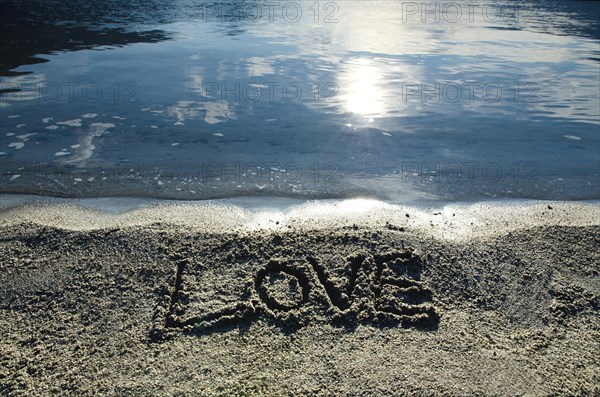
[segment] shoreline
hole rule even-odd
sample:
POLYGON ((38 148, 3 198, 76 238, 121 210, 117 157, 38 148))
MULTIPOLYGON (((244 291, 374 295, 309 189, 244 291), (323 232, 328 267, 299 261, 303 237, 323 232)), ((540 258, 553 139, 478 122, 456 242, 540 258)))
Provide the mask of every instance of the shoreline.
POLYGON ((236 233, 258 231, 269 231, 274 232, 319 230, 354 225, 377 228, 400 228, 442 239, 464 241, 475 238, 489 238, 499 234, 536 227, 561 226, 600 226, 600 200, 580 201, 558 201, 516 200, 446 203, 415 205, 396 204, 372 199, 320 200, 305 200, 282 198, 247 197, 216 200, 186 201, 127 198, 61 199, 44 196, 3 195, 0 207, 0 226, 8 226, 26 222, 72 230, 93 230, 107 228, 145 226, 156 226, 183 227, 202 232, 219 233, 236 233))

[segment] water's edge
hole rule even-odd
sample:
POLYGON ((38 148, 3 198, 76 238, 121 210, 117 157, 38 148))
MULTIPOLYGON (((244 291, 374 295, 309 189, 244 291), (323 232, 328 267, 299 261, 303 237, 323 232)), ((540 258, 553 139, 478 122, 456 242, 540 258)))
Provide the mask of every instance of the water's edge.
POLYGON ((257 232, 279 233, 294 230, 335 230, 345 227, 360 227, 385 228, 402 233, 406 232, 431 237, 453 240, 471 240, 481 238, 493 238, 513 231, 545 226, 600 226, 600 200, 576 201, 550 201, 516 200, 466 202, 454 203, 444 202, 404 205, 368 199, 328 200, 304 200, 272 197, 268 199, 253 197, 244 197, 216 200, 191 201, 159 200, 144 198, 121 198, 65 199, 43 196, 21 195, 1 195, 0 200, 0 227, 9 227, 25 223, 41 224, 48 227, 72 230, 88 230, 131 227, 161 227, 165 225, 176 226, 208 233, 257 232))

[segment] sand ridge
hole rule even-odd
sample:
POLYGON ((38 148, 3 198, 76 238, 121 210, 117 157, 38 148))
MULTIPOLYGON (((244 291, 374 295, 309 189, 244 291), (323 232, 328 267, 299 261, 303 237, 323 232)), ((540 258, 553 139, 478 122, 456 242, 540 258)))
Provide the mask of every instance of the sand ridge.
POLYGON ((214 233, 256 231, 318 230, 356 225, 372 227, 405 228, 441 239, 456 241, 466 241, 476 238, 493 238, 498 234, 540 226, 587 226, 600 224, 600 204, 595 201, 570 202, 524 201, 444 204, 424 207, 391 204, 376 200, 366 199, 306 201, 284 199, 271 206, 258 206, 264 201, 260 198, 250 198, 237 200, 187 201, 178 202, 174 201, 114 198, 79 200, 15 195, 0 211, 0 225, 6 226, 26 222, 72 230, 93 230, 107 228, 166 224, 214 233))

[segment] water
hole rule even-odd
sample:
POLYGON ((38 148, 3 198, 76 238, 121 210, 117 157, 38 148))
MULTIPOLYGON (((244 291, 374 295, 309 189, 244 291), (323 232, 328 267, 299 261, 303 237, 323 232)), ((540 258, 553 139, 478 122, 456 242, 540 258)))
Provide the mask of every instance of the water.
POLYGON ((600 35, 597 22, 600 17, 600 3, 592 1, 500 2, 305 1, 272 3, 257 1, 102 1, 80 2, 2 0, 0 87, 0 192, 41 194, 66 197, 135 196, 175 199, 202 199, 260 195, 296 198, 372 197, 399 202, 438 200, 525 199, 596 199, 600 197, 600 35))

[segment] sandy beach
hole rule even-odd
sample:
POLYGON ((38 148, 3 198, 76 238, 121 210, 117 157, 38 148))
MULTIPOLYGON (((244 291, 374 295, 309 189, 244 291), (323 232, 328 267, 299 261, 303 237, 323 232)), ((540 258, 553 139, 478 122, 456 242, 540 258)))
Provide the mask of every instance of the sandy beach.
POLYGON ((42 203, 4 207, 0 222, 0 394, 14 396, 80 395, 199 396, 598 396, 600 336, 600 211, 597 203, 530 202, 517 204, 446 205, 436 209, 400 207, 367 200, 312 203, 280 209, 249 209, 231 205, 153 204, 126 209, 88 204, 42 203))
POLYGON ((0 397, 600 397, 600 1, 407 1, 89 0, 0 0, 0 397))

